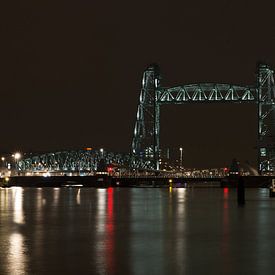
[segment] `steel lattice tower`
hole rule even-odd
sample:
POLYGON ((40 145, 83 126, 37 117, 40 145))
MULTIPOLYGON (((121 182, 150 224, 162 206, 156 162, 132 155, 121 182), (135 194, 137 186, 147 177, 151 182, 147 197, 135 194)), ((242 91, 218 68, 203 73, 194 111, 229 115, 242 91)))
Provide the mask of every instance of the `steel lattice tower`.
POLYGON ((154 164, 155 169, 159 170, 160 132, 160 105, 167 104, 207 103, 230 103, 256 103, 258 107, 258 167, 259 173, 274 172, 275 168, 275 96, 274 73, 268 65, 260 64, 258 68, 256 85, 248 86, 243 86, 227 84, 211 83, 190 84, 174 87, 163 88, 160 84, 160 73, 158 65, 154 64, 148 67, 143 73, 142 86, 137 113, 137 116, 132 144, 132 153, 137 156, 142 158, 151 160, 154 164))
POLYGON ((133 154, 138 156, 142 158, 148 158, 153 160, 155 165, 155 169, 159 169, 158 163, 159 155, 159 125, 160 127, 159 118, 159 105, 157 101, 156 94, 157 89, 160 87, 160 79, 159 66, 155 64, 151 64, 143 73, 142 85, 137 113, 137 117, 135 126, 134 131, 134 135, 132 143, 132 150, 133 154))
POLYGON ((273 77, 274 72, 266 65, 260 64, 258 67, 257 84, 258 100, 258 166, 259 172, 273 172, 275 167, 275 100, 274 102, 275 97, 274 76, 273 77))

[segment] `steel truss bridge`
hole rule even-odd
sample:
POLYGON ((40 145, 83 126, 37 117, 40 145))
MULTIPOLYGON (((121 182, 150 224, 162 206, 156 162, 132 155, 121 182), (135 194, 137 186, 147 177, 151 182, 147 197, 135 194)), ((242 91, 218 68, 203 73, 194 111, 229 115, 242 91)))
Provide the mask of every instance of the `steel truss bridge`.
POLYGON ((143 72, 142 86, 140 94, 131 152, 130 154, 123 154, 108 152, 103 153, 99 150, 86 151, 84 150, 55 152, 26 157, 17 163, 17 169, 23 172, 48 171, 52 172, 57 171, 71 172, 94 171, 98 169, 100 161, 103 159, 106 164, 112 164, 129 169, 140 169, 159 170, 160 150, 160 106, 164 104, 219 103, 252 103, 257 105, 258 122, 258 169, 260 173, 267 172, 273 172, 275 168, 275 95, 274 72, 268 65, 260 64, 257 69, 257 78, 253 85, 244 86, 228 84, 210 83, 189 84, 173 87, 162 87, 160 72, 158 65, 152 64, 143 72))
POLYGON ((136 169, 143 169, 145 170, 152 169, 152 163, 148 160, 143 160, 137 157, 130 154, 126 154, 116 153, 98 150, 85 150, 81 150, 63 151, 51 153, 46 153, 33 156, 25 157, 21 160, 17 162, 17 170, 23 172, 48 172, 52 173, 57 172, 61 172, 65 173, 74 172, 78 173, 85 172, 94 172, 98 170, 108 166, 108 165, 112 165, 121 169, 131 170, 136 169))

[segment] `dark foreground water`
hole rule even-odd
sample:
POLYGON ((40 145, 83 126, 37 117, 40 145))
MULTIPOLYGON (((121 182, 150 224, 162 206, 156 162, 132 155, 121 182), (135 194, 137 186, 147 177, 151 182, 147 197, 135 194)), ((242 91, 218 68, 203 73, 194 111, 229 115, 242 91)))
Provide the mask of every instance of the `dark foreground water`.
POLYGON ((237 207, 235 190, 213 188, 205 189, 170 189, 136 188, 113 189, 27 188, 12 188, 8 189, 0 189, 0 274, 147 274, 275 274, 275 199, 269 198, 267 189, 252 189, 246 190, 247 203, 244 207, 237 207))

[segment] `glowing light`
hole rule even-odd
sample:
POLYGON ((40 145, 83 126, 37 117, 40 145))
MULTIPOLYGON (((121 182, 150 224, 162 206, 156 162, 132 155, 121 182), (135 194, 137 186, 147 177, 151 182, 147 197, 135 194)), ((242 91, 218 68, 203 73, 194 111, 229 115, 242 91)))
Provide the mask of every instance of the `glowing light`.
POLYGON ((107 172, 110 174, 112 174, 113 170, 113 168, 109 166, 108 168, 107 166, 107 172))
POLYGON ((19 160, 21 158, 21 154, 18 152, 17 151, 14 155, 14 159, 17 160, 19 160))

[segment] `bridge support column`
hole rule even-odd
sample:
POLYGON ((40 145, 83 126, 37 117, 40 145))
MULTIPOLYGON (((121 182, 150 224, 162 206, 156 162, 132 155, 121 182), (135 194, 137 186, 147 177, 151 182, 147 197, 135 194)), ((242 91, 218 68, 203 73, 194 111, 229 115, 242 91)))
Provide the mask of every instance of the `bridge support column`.
POLYGON ((260 64, 258 67, 257 83, 258 101, 258 168, 259 174, 270 172, 274 172, 275 166, 275 99, 275 91, 273 71, 266 65, 260 64))
POLYGON ((159 66, 155 64, 151 64, 143 73, 142 86, 137 113, 137 117, 135 126, 134 131, 134 135, 132 143, 132 153, 135 155, 144 159, 150 159, 152 164, 152 169, 159 169, 159 105, 157 102, 157 98, 156 91, 160 84, 160 79, 159 66))
POLYGON ((154 157, 155 169, 158 170, 159 170, 159 166, 160 150, 160 106, 158 102, 157 104, 157 99, 155 96, 155 114, 154 119, 155 117, 154 124, 154 157))

